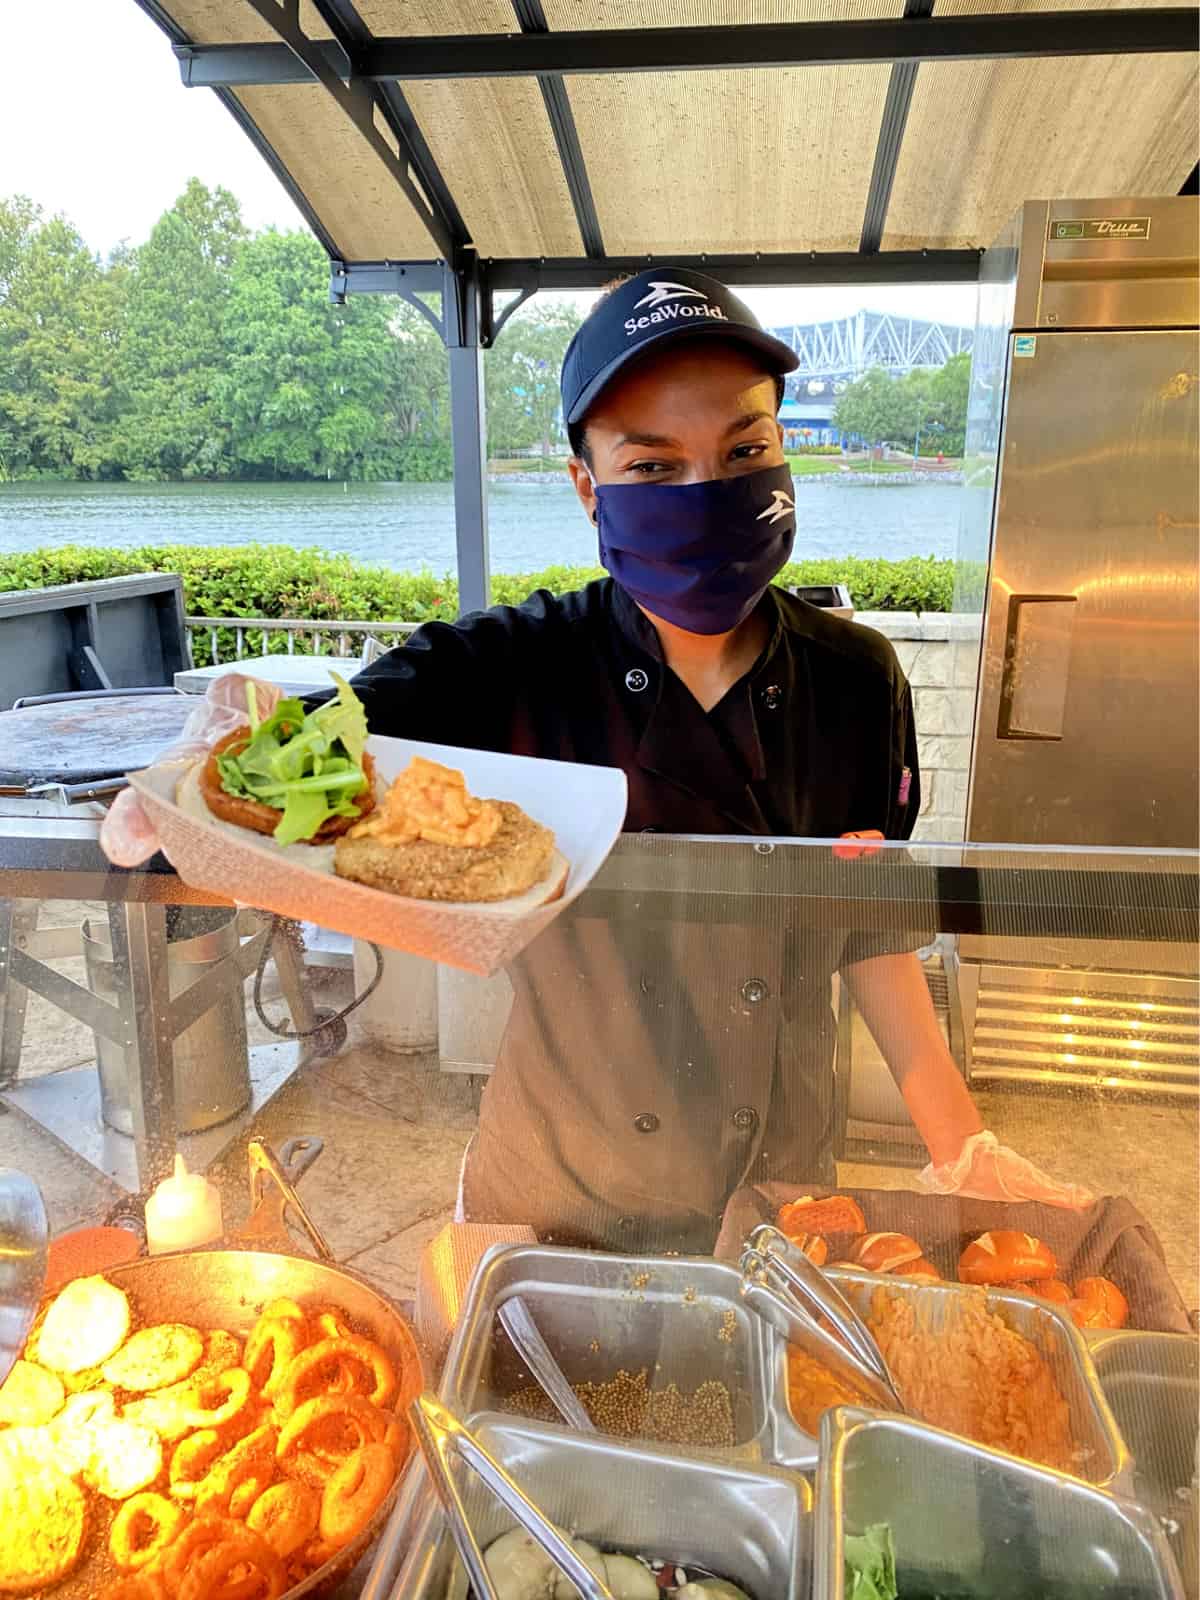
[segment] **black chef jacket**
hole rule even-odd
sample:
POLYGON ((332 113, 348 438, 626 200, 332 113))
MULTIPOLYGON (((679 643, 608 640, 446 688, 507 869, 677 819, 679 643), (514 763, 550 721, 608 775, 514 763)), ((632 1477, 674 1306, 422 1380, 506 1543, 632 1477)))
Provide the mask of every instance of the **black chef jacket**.
MULTIPOLYGON (((740 1182, 774 1178, 831 1180, 834 1033, 829 979, 840 966, 917 942, 800 928, 784 897, 760 927, 652 921, 633 913, 619 924, 588 912, 585 895, 536 940, 510 971, 517 996, 466 1169, 465 1202, 469 1219, 531 1223, 542 1238, 622 1249, 711 1250, 725 1201, 740 1182)), ((524 604, 425 626, 354 679, 372 733, 623 768, 630 788, 625 831, 826 837, 875 827, 891 838, 908 838, 920 807, 911 692, 889 642, 873 630, 835 618, 773 586, 760 604, 771 628, 768 643, 752 670, 707 714, 664 662, 656 631, 623 591, 608 578, 561 597, 539 591, 524 604)))

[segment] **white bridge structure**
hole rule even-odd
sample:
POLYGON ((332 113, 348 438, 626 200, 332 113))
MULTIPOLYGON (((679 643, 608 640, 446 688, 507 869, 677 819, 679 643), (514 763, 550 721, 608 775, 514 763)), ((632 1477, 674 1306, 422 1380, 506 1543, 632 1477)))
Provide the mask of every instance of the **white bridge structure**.
POLYGON ((837 397, 853 382, 875 367, 899 377, 919 368, 938 369, 953 356, 972 350, 974 331, 972 327, 864 310, 831 321, 777 326, 769 330, 797 353, 801 365, 787 380, 781 418, 790 434, 807 429, 815 440, 826 443, 838 437, 831 420, 837 397))
POLYGON ((863 310, 838 320, 772 328, 771 332, 795 350, 801 361, 793 380, 800 384, 811 379, 853 381, 872 368, 881 367, 900 376, 919 368, 939 368, 953 356, 972 350, 974 328, 863 310))

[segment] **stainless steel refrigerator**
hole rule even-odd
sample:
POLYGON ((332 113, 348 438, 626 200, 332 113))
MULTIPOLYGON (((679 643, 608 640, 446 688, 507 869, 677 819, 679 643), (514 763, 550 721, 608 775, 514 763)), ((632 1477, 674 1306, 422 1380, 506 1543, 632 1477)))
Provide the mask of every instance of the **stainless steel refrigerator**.
POLYGON ((1196 847, 1200 833, 1197 554, 1200 531, 1198 244, 1200 203, 1194 198, 1029 202, 984 259, 968 445, 965 536, 960 549, 959 604, 981 610, 982 646, 966 829, 968 840, 1141 847, 1196 847))
MULTIPOLYGON (((978 676, 965 835, 972 842, 1194 850, 1200 830, 1198 543, 1200 539, 1200 294, 1197 199, 1127 199, 1028 203, 983 260, 969 414, 955 610, 975 615, 978 676)), ((957 981, 972 1082, 1085 1087, 1091 1095, 1137 1091, 1189 1102, 1197 1098, 1197 952, 1189 945, 1102 939, 1041 941, 1034 949, 997 931, 959 941, 957 981)), ((973 664, 964 660, 957 682, 971 681, 973 664)), ((1166 864, 1143 855, 1135 871, 1166 864)))

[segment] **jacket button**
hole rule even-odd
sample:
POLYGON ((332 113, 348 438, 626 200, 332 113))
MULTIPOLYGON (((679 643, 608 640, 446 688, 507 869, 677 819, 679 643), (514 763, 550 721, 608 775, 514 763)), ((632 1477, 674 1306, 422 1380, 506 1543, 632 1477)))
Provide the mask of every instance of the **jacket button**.
POLYGON ((656 1132, 660 1126, 660 1119, 655 1113, 645 1112, 635 1116, 632 1123, 639 1133, 647 1134, 656 1132))
POLYGON ((641 693, 649 686, 649 677, 645 670, 640 668, 633 668, 628 671, 625 677, 625 686, 633 693, 641 693))
POLYGON ((782 689, 777 685, 773 684, 767 686, 762 692, 761 696, 764 707, 769 711, 777 709, 782 700, 782 689))
POLYGON ((744 1000, 752 1004, 757 1003, 768 997, 770 991, 765 981, 759 978, 753 978, 746 981, 741 987, 741 994, 744 1000))
POLYGON ((732 1116, 733 1125, 740 1131, 745 1132, 753 1130, 758 1122, 758 1114, 754 1108, 747 1106, 736 1109, 732 1116))

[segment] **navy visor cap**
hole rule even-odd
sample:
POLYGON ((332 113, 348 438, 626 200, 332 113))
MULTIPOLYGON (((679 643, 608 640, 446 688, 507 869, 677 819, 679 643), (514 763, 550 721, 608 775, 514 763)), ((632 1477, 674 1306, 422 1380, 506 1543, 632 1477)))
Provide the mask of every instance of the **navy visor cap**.
POLYGON ((627 364, 666 341, 686 337, 716 337, 746 346, 760 354, 765 370, 778 376, 795 370, 799 359, 789 346, 765 332, 749 308, 723 284, 700 272, 664 266, 645 270, 621 284, 599 303, 572 339, 562 364, 561 387, 564 421, 576 424, 600 393, 627 364))

